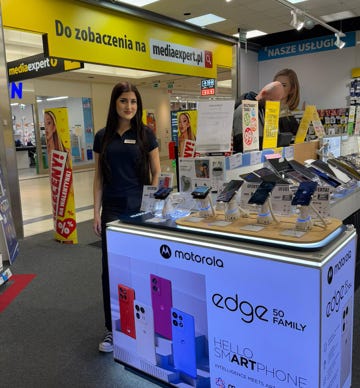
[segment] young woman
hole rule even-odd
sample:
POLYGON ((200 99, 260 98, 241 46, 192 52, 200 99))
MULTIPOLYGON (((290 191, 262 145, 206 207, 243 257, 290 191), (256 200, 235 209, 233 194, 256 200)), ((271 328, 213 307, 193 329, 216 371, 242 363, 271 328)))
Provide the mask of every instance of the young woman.
POLYGON ((279 81, 283 85, 284 91, 284 95, 281 101, 281 107, 279 124, 279 128, 280 132, 290 132, 295 136, 298 128, 298 124, 296 120, 292 114, 292 111, 298 107, 300 99, 300 90, 299 83, 297 75, 294 70, 285 68, 281 70, 275 74, 274 81, 279 81))
POLYGON ((102 238, 102 277, 103 297, 106 331, 103 339, 99 346, 99 351, 108 352, 113 350, 109 283, 107 250, 105 229, 107 223, 118 219, 122 216, 131 214, 139 211, 142 198, 143 185, 148 184, 157 186, 160 173, 160 162, 158 146, 156 138, 152 131, 142 123, 142 102, 140 94, 135 86, 127 82, 115 84, 112 91, 108 113, 106 127, 98 131, 95 136, 93 149, 95 156, 95 170, 93 190, 94 198, 94 217, 93 228, 95 233, 102 238))
POLYGON ((57 132, 56 119, 55 114, 50 110, 48 110, 44 112, 44 119, 45 135, 48 155, 50 156, 52 150, 64 151, 68 151, 62 143, 57 132))
POLYGON ((191 127, 190 116, 187 112, 183 112, 179 114, 178 121, 178 131, 179 155, 182 156, 185 140, 195 140, 195 137, 193 133, 191 127))

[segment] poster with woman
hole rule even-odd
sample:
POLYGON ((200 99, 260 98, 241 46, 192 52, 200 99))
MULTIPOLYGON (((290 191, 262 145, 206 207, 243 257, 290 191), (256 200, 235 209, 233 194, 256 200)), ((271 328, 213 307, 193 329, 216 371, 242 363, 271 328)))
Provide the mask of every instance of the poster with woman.
POLYGON ((187 111, 181 111, 177 112, 178 130, 178 142, 179 156, 183 157, 186 153, 185 144, 189 144, 196 141, 197 125, 197 110, 189 110, 187 111))
POLYGON ((78 242, 77 236, 73 182, 72 161, 70 151, 71 147, 70 142, 70 134, 68 120, 67 108, 53 108, 44 110, 44 123, 47 149, 50 173, 51 195, 54 225, 55 235, 55 239, 61 242, 74 244, 78 242))

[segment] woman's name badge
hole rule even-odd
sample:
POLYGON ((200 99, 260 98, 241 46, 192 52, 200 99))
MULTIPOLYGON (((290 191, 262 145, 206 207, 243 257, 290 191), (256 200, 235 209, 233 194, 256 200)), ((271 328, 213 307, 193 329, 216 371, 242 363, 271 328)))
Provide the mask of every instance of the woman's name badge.
POLYGON ((125 139, 124 142, 126 144, 136 144, 136 140, 132 139, 125 139))

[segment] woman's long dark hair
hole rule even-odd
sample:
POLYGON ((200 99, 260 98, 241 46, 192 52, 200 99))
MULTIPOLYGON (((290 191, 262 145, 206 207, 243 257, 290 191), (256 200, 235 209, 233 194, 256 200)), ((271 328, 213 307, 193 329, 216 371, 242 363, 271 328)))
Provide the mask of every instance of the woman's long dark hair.
POLYGON ((117 99, 124 93, 129 92, 134 92, 137 100, 137 111, 135 115, 131 120, 131 128, 136 131, 137 141, 141 154, 140 160, 137 161, 136 167, 141 184, 150 184, 149 163, 149 159, 147 147, 147 139, 145 135, 145 131, 143 121, 142 122, 143 109, 141 96, 136 86, 128 82, 120 82, 114 86, 112 91, 106 125, 99 160, 99 165, 105 183, 111 181, 111 174, 109 166, 106 159, 106 150, 109 144, 115 137, 118 127, 119 117, 117 113, 116 104, 117 99))

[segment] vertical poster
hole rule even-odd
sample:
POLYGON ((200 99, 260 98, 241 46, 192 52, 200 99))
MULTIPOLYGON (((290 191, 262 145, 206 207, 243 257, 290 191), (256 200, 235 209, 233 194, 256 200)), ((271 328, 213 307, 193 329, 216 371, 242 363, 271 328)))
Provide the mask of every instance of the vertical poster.
POLYGON ((50 172, 51 195, 54 225, 55 235, 55 239, 61 242, 74 244, 78 242, 76 225, 72 163, 70 151, 70 132, 68 122, 67 108, 53 108, 44 110, 44 123, 50 172))
POLYGON ((259 144, 258 111, 258 101, 243 100, 242 105, 242 117, 243 139, 243 148, 244 152, 249 151, 255 150, 259 150, 259 144))
POLYGON ((303 116, 300 122, 298 130, 295 137, 295 144, 304 142, 309 128, 309 126, 313 118, 314 106, 308 105, 307 105, 304 112, 303 116))
MULTIPOLYGON (((14 261, 19 251, 19 246, 17 241, 15 228, 12 216, 11 209, 8 197, 6 193, 5 186, 4 176, 0 165, 0 255, 2 252, 3 260, 9 261, 11 265, 14 261)), ((1 259, 0 261, 0 269, 1 267, 1 259)))
POLYGON ((273 148, 272 149, 277 147, 277 141, 279 129, 280 101, 266 101, 265 108, 265 118, 263 136, 263 149, 269 148, 273 148))
POLYGON ((191 155, 192 157, 194 153, 194 142, 196 141, 197 129, 197 110, 188 110, 186 111, 181 111, 177 112, 178 134, 178 147, 180 156, 184 156, 188 154, 191 147, 191 155), (188 150, 187 147, 190 147, 188 150))
POLYGON ((86 156, 86 160, 93 160, 93 153, 92 149, 94 137, 94 127, 93 123, 92 112, 91 99, 89 98, 82 98, 83 112, 84 125, 85 131, 85 136, 86 156))

